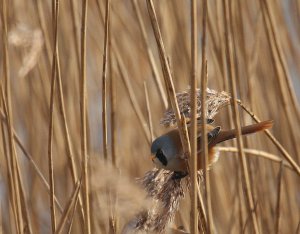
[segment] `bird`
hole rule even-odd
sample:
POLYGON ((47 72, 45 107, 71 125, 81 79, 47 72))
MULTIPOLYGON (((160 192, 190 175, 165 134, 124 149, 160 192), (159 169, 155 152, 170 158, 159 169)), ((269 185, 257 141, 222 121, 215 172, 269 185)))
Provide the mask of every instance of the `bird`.
MULTIPOLYGON (((183 151, 182 145, 178 129, 173 129, 155 139, 152 143, 151 148, 152 161, 158 169, 163 169, 175 172, 175 178, 181 178, 187 175, 187 167, 186 160, 182 156, 184 152, 183 151)), ((216 161, 218 157, 218 153, 214 147, 220 143, 237 137, 237 133, 236 129, 224 130, 219 126, 216 127, 212 125, 213 120, 208 120, 205 125, 207 130, 208 144, 208 165, 210 165, 216 161)), ((273 125, 273 120, 268 120, 262 122, 242 127, 241 130, 242 135, 250 134, 265 130, 271 128, 273 125)), ((198 123, 197 132, 197 157, 200 158, 201 156, 201 131, 202 125, 198 123)), ((198 160, 197 167, 199 171, 201 169, 200 162, 202 160, 198 160)), ((190 129, 190 126, 187 127, 190 129)))

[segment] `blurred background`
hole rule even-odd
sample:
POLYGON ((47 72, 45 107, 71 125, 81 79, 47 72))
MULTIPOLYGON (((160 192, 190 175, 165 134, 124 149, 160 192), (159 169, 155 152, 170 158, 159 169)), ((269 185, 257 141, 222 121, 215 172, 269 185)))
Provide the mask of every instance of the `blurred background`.
MULTIPOLYGON (((54 1, 41 1, 1 0, 1 39, 0 67, 2 95, 1 100, 0 172, 1 222, 1 233, 18 233, 18 225, 29 233, 51 233, 51 213, 49 191, 49 177, 48 150, 50 115, 50 104, 54 103, 53 112, 53 140, 52 145, 54 190, 61 209, 56 205, 56 222, 60 223, 62 212, 68 205, 81 173, 81 119, 80 115, 81 47, 82 2, 71 0, 59 1, 59 7, 57 39, 58 47, 57 53, 61 82, 57 72, 53 103, 50 99, 54 44, 54 1), (14 129, 14 138, 11 142, 10 129, 14 129), (5 110, 10 107, 10 119, 5 110)), ((150 137, 148 111, 146 101, 145 86, 148 94, 151 118, 155 137, 169 130, 158 123, 169 106, 156 43, 148 14, 146 1, 136 0, 111 0, 107 69, 107 160, 104 160, 102 108, 103 80, 103 64, 105 29, 104 25, 106 0, 89 0, 87 8, 86 37, 86 82, 87 148, 89 159, 91 222, 92 233, 120 233, 124 225, 145 205, 143 191, 137 185, 136 180, 154 167, 150 159, 150 137), (118 194, 115 202, 106 196, 106 188, 111 188, 118 194), (109 217, 115 217, 116 222, 113 229, 109 217)), ((296 0, 219 1, 209 0, 208 5, 206 54, 208 66, 208 87, 217 91, 228 91, 228 64, 226 60, 225 27, 229 30, 232 75, 237 81, 238 98, 261 120, 274 119, 274 126, 270 131, 299 166, 300 160, 300 111, 298 103, 300 96, 300 2, 296 0), (224 18, 224 3, 229 17, 224 18)), ((272 154, 276 159, 271 160, 254 155, 246 154, 259 229, 261 233, 300 233, 300 175, 289 166, 281 166, 281 160, 288 164, 281 152, 264 133, 244 137, 245 148, 254 149, 260 152, 272 154)), ((241 168, 236 152, 221 152, 219 161, 210 169, 213 223, 217 233, 253 233, 251 222, 241 181, 241 168)), ((154 0, 155 7, 174 82, 176 93, 189 89, 191 69, 191 48, 190 1, 172 0, 154 0)), ((65 224, 62 233, 83 233, 81 199, 65 224)), ((189 195, 183 201, 171 227, 183 226, 189 232, 189 195)), ((203 1, 198 1, 198 74, 200 83, 203 1)), ((230 106, 222 109, 216 117, 216 124, 226 129, 233 127, 230 106)), ((240 116, 243 125, 253 123, 252 117, 240 108, 240 116)), ((221 146, 235 146, 235 141, 230 141, 221 146)))

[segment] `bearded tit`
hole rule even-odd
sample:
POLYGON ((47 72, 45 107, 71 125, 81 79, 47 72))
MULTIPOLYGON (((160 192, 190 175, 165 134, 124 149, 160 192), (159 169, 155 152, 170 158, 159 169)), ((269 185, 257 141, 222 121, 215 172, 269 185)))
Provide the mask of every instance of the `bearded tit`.
MULTIPOLYGON (((158 168, 162 168, 167 170, 174 171, 181 178, 187 175, 186 160, 182 158, 183 150, 178 129, 174 129, 159 137, 154 140, 151 146, 152 160, 153 162, 158 168)), ((222 130, 221 127, 215 127, 210 124, 206 124, 208 141, 208 166, 215 162, 218 158, 218 152, 214 148, 217 144, 231 139, 236 138, 236 129, 226 130, 222 130)), ((258 132, 272 127, 273 123, 272 119, 258 123, 242 127, 241 130, 242 135, 245 135, 258 132)), ((198 152, 197 155, 199 159, 201 156, 201 125, 198 125, 197 149, 198 152)), ((200 160, 198 160, 197 168, 200 169, 200 160)))

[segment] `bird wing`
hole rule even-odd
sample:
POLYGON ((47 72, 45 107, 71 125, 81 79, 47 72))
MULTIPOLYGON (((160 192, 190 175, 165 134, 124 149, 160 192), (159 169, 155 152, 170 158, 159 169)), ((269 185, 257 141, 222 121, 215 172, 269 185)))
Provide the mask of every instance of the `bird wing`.
POLYGON ((221 127, 219 126, 217 127, 216 127, 211 131, 207 133, 208 140, 208 144, 214 140, 219 134, 221 130, 221 127))
MULTIPOLYGON (((209 144, 215 140, 218 136, 221 131, 221 127, 220 126, 214 127, 210 125, 207 125, 208 134, 207 132, 208 144, 209 144)), ((198 129, 199 134, 197 139, 198 151, 200 151, 201 147, 201 133, 200 129, 198 129)))

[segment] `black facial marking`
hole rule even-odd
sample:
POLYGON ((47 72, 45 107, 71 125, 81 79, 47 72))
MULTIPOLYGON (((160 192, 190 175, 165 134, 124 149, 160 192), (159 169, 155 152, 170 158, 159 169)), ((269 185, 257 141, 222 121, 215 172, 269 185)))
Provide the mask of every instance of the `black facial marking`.
POLYGON ((156 156, 159 160, 164 166, 167 166, 168 162, 166 157, 163 153, 161 149, 158 149, 156 153, 156 156))

